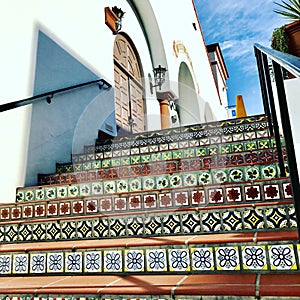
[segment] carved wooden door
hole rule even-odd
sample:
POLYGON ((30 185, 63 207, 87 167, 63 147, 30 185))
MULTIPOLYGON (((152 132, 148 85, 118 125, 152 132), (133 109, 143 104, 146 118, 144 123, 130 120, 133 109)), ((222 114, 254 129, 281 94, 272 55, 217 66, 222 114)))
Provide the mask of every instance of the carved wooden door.
POLYGON ((114 47, 114 69, 115 91, 115 108, 117 125, 128 131, 135 133, 138 132, 143 132, 145 129, 145 124, 143 92, 141 73, 137 55, 132 46, 126 37, 121 35, 117 35, 114 47))

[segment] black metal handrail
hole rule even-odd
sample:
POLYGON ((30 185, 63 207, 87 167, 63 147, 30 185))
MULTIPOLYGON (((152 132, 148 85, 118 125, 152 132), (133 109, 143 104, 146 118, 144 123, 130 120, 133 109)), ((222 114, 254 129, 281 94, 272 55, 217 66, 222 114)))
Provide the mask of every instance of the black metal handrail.
POLYGON ((271 59, 276 62, 292 74, 297 77, 300 77, 300 60, 298 57, 285 53, 272 49, 266 47, 259 44, 254 44, 254 47, 259 50, 263 53, 265 54, 271 59))
POLYGON ((52 97, 56 94, 65 92, 76 89, 93 85, 97 84, 99 85, 99 89, 106 88, 104 89, 109 89, 111 88, 111 84, 109 84, 106 80, 102 79, 98 79, 96 80, 78 84, 67 87, 51 91, 41 94, 33 96, 29 98, 24 99, 11 102, 0 105, 0 112, 8 111, 9 110, 23 106, 31 104, 38 100, 42 98, 45 98, 48 103, 52 103, 51 102, 52 97))
POLYGON ((298 229, 298 235, 300 239, 300 205, 299 201, 300 197, 300 188, 298 170, 290 119, 289 111, 285 89, 284 80, 284 69, 296 77, 300 77, 300 58, 265 47, 255 43, 254 48, 257 63, 263 102, 265 112, 268 116, 270 127, 270 131, 275 137, 278 153, 278 157, 281 176, 285 176, 285 171, 283 153, 281 143, 281 135, 279 129, 274 94, 272 86, 272 81, 270 71, 270 62, 272 66, 272 75, 276 88, 278 103, 281 119, 281 124, 282 132, 285 143, 286 152, 289 168, 290 177, 292 186, 298 229))

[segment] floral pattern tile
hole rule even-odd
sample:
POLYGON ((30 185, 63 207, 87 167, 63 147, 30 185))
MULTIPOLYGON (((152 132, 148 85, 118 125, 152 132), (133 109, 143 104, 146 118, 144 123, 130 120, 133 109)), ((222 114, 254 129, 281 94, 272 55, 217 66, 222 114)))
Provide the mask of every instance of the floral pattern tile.
POLYGON ((201 247, 197 248, 192 248, 191 251, 192 266, 192 270, 197 271, 213 271, 214 269, 214 261, 213 248, 209 247, 205 248, 201 247))
POLYGON ((106 250, 108 251, 104 251, 104 272, 122 272, 123 270, 122 266, 123 262, 122 257, 122 251, 118 250, 112 250, 114 251, 106 250))
POLYGON ((293 245, 271 245, 273 246, 268 246, 268 249, 270 261, 271 270, 293 270, 297 269, 295 254, 293 249, 293 245))
POLYGON ((185 271, 186 272, 190 270, 190 264, 189 251, 186 249, 170 249, 168 250, 169 260, 169 267, 170 271, 174 272, 181 272, 185 271))
POLYGON ((125 272, 144 272, 145 266, 145 259, 144 250, 125 250, 125 272))
POLYGON ((234 246, 235 247, 220 247, 216 248, 216 257, 217 269, 219 270, 226 271, 231 271, 240 270, 240 262, 239 258, 238 247, 234 246))
POLYGON ((266 270, 268 269, 267 260, 267 256, 265 246, 243 246, 242 249, 242 254, 243 268, 246 270, 266 270))
POLYGON ((146 253, 147 269, 148 272, 163 272, 167 271, 167 264, 166 249, 146 249, 146 253))

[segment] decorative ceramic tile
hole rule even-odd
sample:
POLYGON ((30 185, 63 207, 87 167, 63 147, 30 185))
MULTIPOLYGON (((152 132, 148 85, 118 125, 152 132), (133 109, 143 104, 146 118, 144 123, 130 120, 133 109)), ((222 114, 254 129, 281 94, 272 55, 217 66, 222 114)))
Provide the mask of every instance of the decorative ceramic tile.
POLYGON ((235 231, 242 230, 243 228, 242 217, 242 213, 239 211, 227 211, 222 214, 223 224, 224 231, 235 231))
POLYGON ((294 250, 292 245, 271 245, 273 246, 268 246, 269 255, 271 270, 296 270, 297 268, 294 250))
POLYGON ((147 209, 152 209, 157 207, 156 194, 145 194, 143 197, 144 208, 147 209))
POLYGON ((240 168, 234 168, 236 169, 231 169, 229 173, 229 177, 230 181, 235 182, 240 182, 244 180, 244 174, 242 169, 240 168))
POLYGON ((164 233, 167 234, 173 234, 180 233, 181 231, 181 227, 180 216, 178 215, 172 214, 174 215, 168 215, 162 218, 163 230, 164 233))
POLYGON ((41 274, 46 272, 46 254, 44 253, 35 253, 30 255, 30 273, 33 274, 41 274))
POLYGON ((28 265, 29 255, 27 254, 14 254, 13 257, 13 266, 12 268, 13 274, 27 274, 28 272, 28 265))
POLYGON ((116 183, 117 188, 117 192, 120 193, 128 192, 129 188, 128 183, 128 181, 124 179, 122 180, 118 180, 116 183))
POLYGON ((25 192, 21 190, 18 190, 16 194, 16 200, 17 202, 21 202, 25 201, 25 192))
POLYGON ((244 137, 242 133, 240 134, 234 134, 232 135, 233 141, 241 141, 245 138, 244 137))
POLYGON ((142 207, 142 200, 140 195, 135 195, 137 196, 129 196, 128 199, 128 206, 130 210, 134 210, 141 209, 142 207))
POLYGON ((176 174, 172 175, 171 175, 169 179, 170 183, 170 187, 172 188, 176 188, 182 186, 182 179, 180 175, 176 174))
POLYGON ((11 208, 11 218, 14 219, 20 219, 22 216, 22 211, 20 207, 15 207, 11 208))
POLYGON ((218 212, 209 212, 205 213, 202 213, 201 215, 202 225, 203 231, 208 232, 214 231, 217 232, 221 230, 221 221, 220 216, 218 212))
POLYGON ((191 204, 195 206, 205 205, 206 201, 205 191, 200 189, 199 190, 195 190, 191 192, 191 204))
POLYGON ((213 181, 216 183, 223 183, 227 181, 228 181, 228 176, 226 171, 224 170, 214 170, 213 173, 213 181))
POLYGON ((228 203, 236 202, 240 202, 242 201, 242 197, 241 188, 239 187, 229 187, 231 188, 226 188, 226 198, 228 203))
POLYGON ((44 188, 39 188, 35 190, 35 199, 38 200, 44 200, 45 198, 45 192, 44 188))
POLYGON ((17 240, 18 238, 18 226, 16 225, 7 225, 5 228, 5 238, 7 242, 13 242, 17 240))
POLYGON ((99 205, 100 211, 108 212, 112 211, 113 207, 112 200, 112 198, 106 197, 108 198, 103 198, 99 199, 99 205))
POLYGON ((277 185, 264 185, 263 190, 264 188, 264 196, 266 200, 276 200, 280 199, 279 185, 275 184, 277 185))
POLYGON ((245 210, 244 215, 244 223, 245 229, 264 229, 265 225, 264 214, 263 216, 263 211, 264 210, 256 208, 258 209, 253 209, 245 210))
POLYGON ((144 272, 145 259, 143 250, 125 250, 125 254, 124 252, 125 258, 124 257, 125 262, 125 272, 144 272))
POLYGON ((133 179, 132 179, 129 181, 130 191, 140 191, 142 188, 141 178, 135 178, 133 179))
POLYGON ((152 272, 166 272, 167 270, 167 266, 166 249, 146 249, 146 255, 147 267, 147 271, 152 272))
POLYGON ((159 193, 158 197, 159 201, 159 207, 164 208, 171 207, 173 205, 172 200, 172 194, 170 193, 159 193))
POLYGON ((269 166, 265 166, 261 167, 261 173, 262 179, 270 179, 275 178, 277 173, 276 170, 275 166, 271 165, 267 165, 269 166))
POLYGON ((251 168, 246 168, 245 175, 246 173, 246 179, 247 181, 251 181, 258 180, 260 176, 260 171, 258 167, 249 167, 251 168))
POLYGON ((59 207, 59 214, 62 215, 70 215, 71 213, 71 206, 70 202, 66 202, 68 201, 64 202, 60 202, 59 207))
POLYGON ((185 206, 189 205, 189 197, 188 192, 184 191, 180 191, 182 192, 174 192, 174 197, 175 205, 180 207, 181 206, 185 206))
POLYGON ((84 265, 83 269, 85 273, 88 273, 101 272, 102 268, 102 252, 100 251, 87 251, 83 253, 84 259, 84 265))
POLYGON ((82 201, 73 201, 72 204, 72 214, 76 215, 79 214, 83 214, 84 212, 84 202, 82 201))
POLYGON ((157 235, 162 233, 162 221, 160 216, 148 216, 144 218, 145 234, 148 235, 157 235))
POLYGON ((86 212, 89 213, 94 213, 98 212, 98 200, 94 199, 89 199, 85 202, 86 208, 86 212))
POLYGON ((127 209, 127 198, 125 197, 118 197, 114 199, 114 210, 117 211, 126 211, 127 209))
POLYGON ((123 265, 122 258, 122 251, 119 250, 115 251, 109 250, 105 250, 104 253, 104 272, 122 272, 122 263, 123 265))
POLYGON ((201 231, 199 215, 195 214, 184 214, 186 215, 182 215, 182 224, 183 232, 185 233, 189 233, 193 234, 201 231))
POLYGON ((77 233, 77 238, 84 239, 88 238, 92 238, 93 236, 93 221, 91 220, 81 220, 76 223, 77 233))
POLYGON ((32 239, 31 225, 26 223, 24 224, 20 224, 20 225, 18 229, 18 240, 21 241, 31 241, 32 239))
POLYGON ((169 186, 169 177, 168 175, 164 175, 162 176, 157 176, 156 179, 157 188, 160 189, 168 188, 169 186))
POLYGON ((76 230, 76 223, 72 221, 64 221, 66 222, 62 222, 61 227, 61 239, 75 239, 77 237, 76 230))
POLYGON ((68 196, 71 197, 78 197, 79 193, 79 189, 77 185, 72 185, 68 186, 68 196))
POLYGON ((197 175, 193 173, 185 173, 183 174, 182 175, 183 181, 183 185, 186 186, 193 186, 197 185, 198 181, 197 183, 197 175))
POLYGON ((126 223, 124 219, 120 218, 112 219, 114 218, 111 218, 109 224, 110 222, 110 236, 113 237, 118 237, 126 235, 126 223))
POLYGON ((287 210, 289 218, 289 223, 290 221, 289 227, 292 228, 296 228, 298 227, 297 223, 297 219, 295 211, 295 207, 293 206, 289 207, 288 206, 287 210))
POLYGON ((68 196, 68 187, 66 186, 58 186, 57 189, 57 198, 67 198, 68 196))
POLYGON ((80 191, 80 195, 83 196, 89 196, 91 193, 91 185, 89 184, 81 184, 79 187, 80 191))
POLYGON ((10 274, 12 270, 11 271, 12 261, 12 257, 11 255, 7 255, 3 254, 5 255, 0 255, 0 273, 1 275, 5 275, 10 274))
POLYGON ((46 215, 46 205, 44 204, 39 204, 41 205, 36 205, 35 208, 35 217, 45 217, 46 215))
POLYGON ((151 190, 155 189, 156 184, 155 179, 154 177, 146 177, 142 179, 143 185, 143 190, 151 190))
POLYGON ((226 270, 231 271, 236 270, 240 270, 240 262, 239 257, 238 248, 239 247, 236 246, 232 247, 217 247, 216 250, 216 256, 217 270, 226 270))
POLYGON ((191 248, 191 250, 192 270, 199 271, 210 271, 214 270, 214 265, 213 248, 206 247, 208 248, 191 248))
POLYGON ((0 211, 0 220, 5 220, 10 219, 10 209, 9 207, 7 208, 1 208, 0 211))
POLYGON ((270 208, 265 210, 266 218, 266 226, 269 228, 276 228, 278 229, 283 228, 287 228, 288 226, 288 221, 286 213, 285 208, 275 207, 274 208, 270 208))
POLYGON ((99 238, 108 237, 109 235, 109 224, 107 219, 103 218, 100 219, 96 220, 95 220, 93 225, 94 233, 95 238, 99 238))
POLYGON ((260 190, 260 186, 258 185, 252 185, 250 186, 245 186, 245 197, 246 201, 258 201, 262 200, 260 190))
POLYGON ((199 177, 199 184, 202 185, 213 183, 212 182, 211 174, 208 172, 200 172, 199 177))
POLYGON ((189 251, 186 249, 170 249, 168 250, 169 262, 169 268, 171 272, 181 272, 186 271, 184 272, 190 271, 190 264, 189 251))
POLYGON ((283 183, 282 189, 283 189, 284 194, 284 198, 289 199, 293 197, 292 184, 290 183, 283 183))
POLYGON ((266 251, 265 246, 242 246, 241 249, 242 249, 242 253, 243 269, 246 270, 267 270, 268 268, 267 262, 266 251))
POLYGON ((212 204, 217 204, 224 203, 223 190, 221 189, 209 189, 208 191, 209 203, 212 204))
POLYGON ((74 273, 81 273, 82 271, 82 263, 83 257, 82 252, 65 252, 65 272, 74 273))
POLYGON ((116 186, 115 181, 107 181, 105 182, 104 183, 104 193, 108 194, 111 193, 115 193, 116 191, 116 186))
POLYGON ((143 218, 141 217, 134 217, 132 218, 128 218, 127 221, 127 227, 128 235, 131 236, 143 235, 144 231, 144 225, 143 218))
POLYGON ((45 189, 46 199, 55 199, 56 197, 56 188, 54 187, 48 187, 48 188, 46 187, 45 189))

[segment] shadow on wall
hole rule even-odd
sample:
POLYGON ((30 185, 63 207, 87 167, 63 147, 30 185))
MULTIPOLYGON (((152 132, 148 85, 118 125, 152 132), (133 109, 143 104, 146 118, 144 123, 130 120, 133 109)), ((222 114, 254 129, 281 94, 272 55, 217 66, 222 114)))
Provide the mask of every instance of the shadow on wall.
MULTIPOLYGON (((115 128, 115 122, 114 118, 109 117, 114 109, 114 102, 113 91, 100 90, 97 85, 75 90, 67 93, 55 95, 50 105, 45 101, 40 101, 32 105, 32 112, 25 186, 37 184, 37 174, 42 173, 50 173, 55 172, 55 164, 58 162, 67 162, 71 160, 71 155, 75 131, 79 121, 83 114, 88 116, 90 108, 92 117, 90 118, 88 126, 80 126, 86 131, 79 134, 85 136, 85 143, 93 143, 104 119, 108 118, 106 122, 113 128, 115 128)), ((35 95, 78 84, 99 79, 99 76, 93 72, 43 32, 39 31, 38 35, 34 90, 35 95)), ((79 150, 78 144, 75 150, 79 150)))

